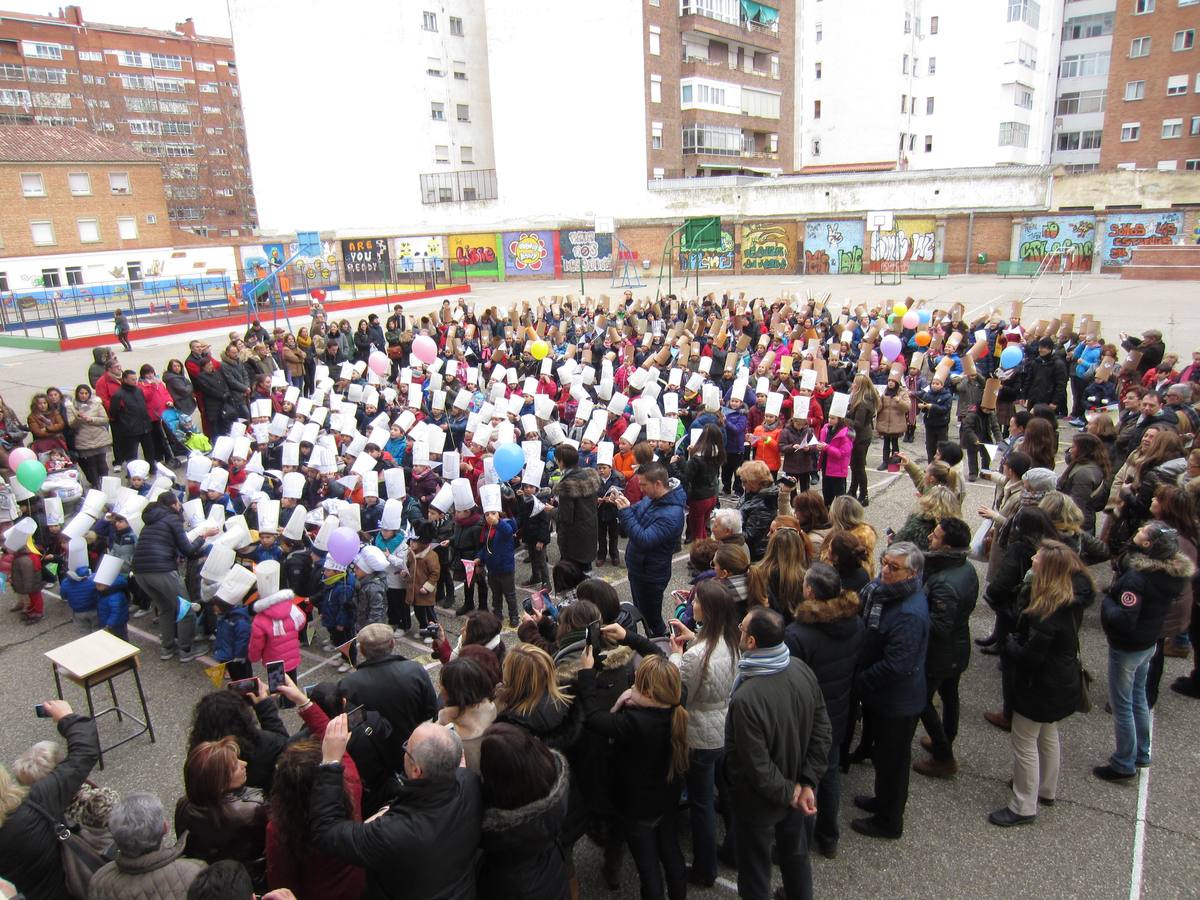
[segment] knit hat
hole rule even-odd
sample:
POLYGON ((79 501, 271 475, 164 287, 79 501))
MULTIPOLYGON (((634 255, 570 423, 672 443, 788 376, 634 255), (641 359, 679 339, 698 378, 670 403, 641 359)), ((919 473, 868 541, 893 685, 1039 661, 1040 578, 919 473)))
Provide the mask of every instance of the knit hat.
POLYGON ((120 795, 111 788, 94 786, 85 782, 65 810, 66 818, 72 819, 82 826, 97 829, 107 828, 109 817, 116 804, 120 801, 120 795))
POLYGON ((1042 467, 1035 467, 1026 471, 1022 478, 1021 505, 1028 505, 1037 504, 1049 492, 1056 489, 1056 476, 1052 470, 1042 467))

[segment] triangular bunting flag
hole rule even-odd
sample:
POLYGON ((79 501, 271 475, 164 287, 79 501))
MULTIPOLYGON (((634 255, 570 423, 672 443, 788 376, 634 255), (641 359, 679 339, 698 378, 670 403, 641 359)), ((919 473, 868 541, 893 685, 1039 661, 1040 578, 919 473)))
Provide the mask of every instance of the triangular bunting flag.
POLYGON ((221 687, 226 671, 227 664, 223 662, 204 668, 204 673, 209 679, 215 688, 219 689, 221 687))

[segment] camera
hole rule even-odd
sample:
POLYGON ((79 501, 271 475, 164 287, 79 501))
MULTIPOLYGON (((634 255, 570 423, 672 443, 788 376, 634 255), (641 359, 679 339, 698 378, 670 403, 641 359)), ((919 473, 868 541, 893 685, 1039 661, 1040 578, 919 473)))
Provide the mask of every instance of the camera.
POLYGON ((436 623, 431 623, 419 629, 419 634, 422 638, 435 639, 439 636, 440 630, 440 626, 436 623))

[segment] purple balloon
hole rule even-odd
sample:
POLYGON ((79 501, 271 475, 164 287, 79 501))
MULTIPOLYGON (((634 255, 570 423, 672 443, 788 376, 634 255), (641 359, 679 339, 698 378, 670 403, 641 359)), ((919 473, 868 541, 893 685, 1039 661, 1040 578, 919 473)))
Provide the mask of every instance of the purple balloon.
POLYGON ((328 553, 331 559, 344 566, 349 566, 356 557, 360 549, 360 543, 358 535, 354 530, 346 526, 340 526, 328 537, 328 553))
POLYGON ((902 348, 902 344, 900 338, 893 334, 889 334, 883 337, 880 348, 884 359, 890 362, 894 360, 901 354, 902 348))

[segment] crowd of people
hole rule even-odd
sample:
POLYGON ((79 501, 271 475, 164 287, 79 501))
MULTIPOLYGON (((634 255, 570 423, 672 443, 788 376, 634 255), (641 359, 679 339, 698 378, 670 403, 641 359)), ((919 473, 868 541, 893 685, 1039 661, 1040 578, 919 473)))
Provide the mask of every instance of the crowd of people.
MULTIPOLYGON (((1012 789, 987 818, 1000 828, 1028 824, 1056 798, 1062 721, 1090 707, 1094 693, 1078 652, 1084 616, 1096 605, 1108 646, 1107 697, 1114 728, 1113 752, 1092 771, 1103 781, 1130 780, 1152 762, 1149 721, 1167 658, 1200 648, 1196 595, 1200 351, 1183 368, 1154 329, 1107 344, 1091 316, 1023 323, 1020 305, 967 322, 961 306, 830 307, 822 298, 621 300, 556 298, 478 313, 461 302, 423 315, 334 322, 319 305, 296 335, 254 322, 219 353, 195 339, 185 359, 134 371, 103 347, 80 387, 36 394, 26 420, 4 405, 3 467, 22 448, 73 472, 81 490, 33 490, 8 470, 3 570, 26 623, 46 615, 43 589, 53 585, 84 634, 102 628, 127 639, 130 618, 156 620, 162 660, 201 661, 223 686, 196 701, 174 816, 153 793, 114 796, 86 780, 99 754, 95 724, 57 700, 43 704, 68 746, 43 741, 0 772, 0 873, 28 898, 109 897, 577 897, 573 847, 583 837, 602 847, 604 882, 619 887, 627 849, 645 897, 680 898, 734 866, 740 896, 768 898, 777 865, 785 898, 812 896, 811 852, 837 857, 842 776, 855 763, 873 766, 874 792, 850 798, 860 835, 901 839, 911 772, 946 779, 958 772, 959 686, 973 652, 969 621, 981 595, 995 621, 979 652, 998 657, 1002 676, 988 723, 1011 734, 1012 789), (913 481, 912 512, 880 533, 866 518, 873 444, 879 468, 913 481), (316 642, 332 656, 341 679, 299 687, 301 648, 316 642), (975 530, 964 517, 969 482, 995 484, 975 530), (689 585, 668 594, 674 564, 686 547, 689 585), (405 658, 423 645, 440 667, 405 658), (296 709, 299 729, 290 732, 280 709, 296 709)), ((1169 684, 1181 697, 1200 698, 1200 669, 1169 684)))

